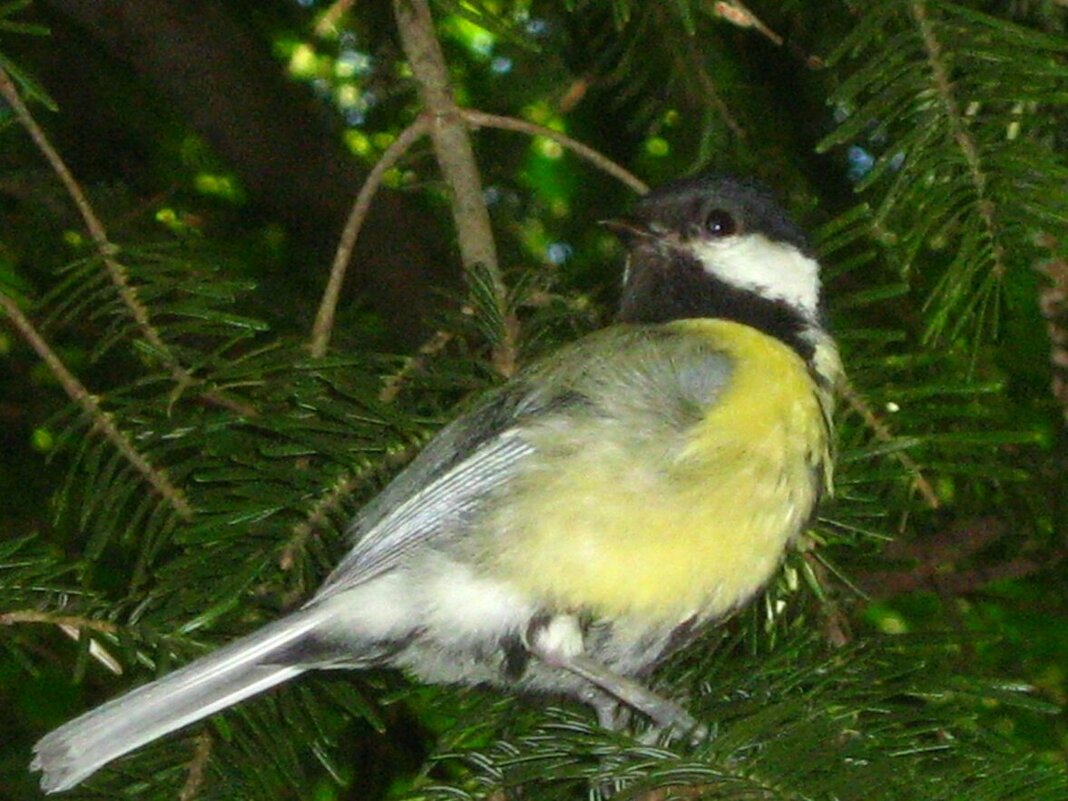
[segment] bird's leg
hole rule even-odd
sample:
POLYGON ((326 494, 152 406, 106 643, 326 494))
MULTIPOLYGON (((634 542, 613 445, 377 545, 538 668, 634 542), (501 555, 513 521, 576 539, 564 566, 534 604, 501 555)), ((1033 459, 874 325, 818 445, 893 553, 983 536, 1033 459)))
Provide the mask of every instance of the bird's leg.
POLYGON ((579 692, 578 698, 595 712, 599 724, 601 728, 612 731, 620 731, 624 729, 630 717, 629 709, 616 698, 610 695, 588 681, 579 692))
MULTIPOLYGON (((527 645, 531 652, 546 664, 566 670, 579 676, 619 701, 649 717, 657 727, 689 735, 696 740, 704 739, 708 734, 707 729, 676 703, 654 693, 636 681, 616 673, 587 656, 584 651, 582 634, 578 619, 571 615, 560 615, 533 622, 527 633, 527 645)), ((593 704, 599 720, 604 725, 605 717, 614 722, 615 714, 608 716, 607 710, 593 704)))

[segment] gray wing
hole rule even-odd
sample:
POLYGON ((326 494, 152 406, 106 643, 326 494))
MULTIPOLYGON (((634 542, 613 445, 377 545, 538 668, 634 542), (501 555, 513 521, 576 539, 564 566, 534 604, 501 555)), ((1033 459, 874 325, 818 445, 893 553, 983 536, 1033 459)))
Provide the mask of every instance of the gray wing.
POLYGON ((625 420, 638 430, 652 431, 663 424, 680 431, 696 421, 726 382, 730 370, 723 355, 709 343, 655 326, 598 332, 559 352, 552 361, 529 369, 441 431, 420 455, 359 513, 348 530, 354 545, 326 580, 312 603, 386 572, 401 563, 411 551, 432 540, 463 533, 464 524, 490 494, 511 480, 536 448, 523 435, 532 422, 582 406, 589 416, 605 421, 625 420), (628 353, 628 369, 621 372, 611 356, 622 348, 628 353))
POLYGON ((350 525, 348 533, 354 545, 328 577, 315 597, 316 602, 395 567, 414 548, 457 527, 489 493, 513 477, 523 459, 535 450, 523 437, 517 423, 543 409, 525 383, 516 381, 495 392, 474 409, 441 430, 413 462, 375 498, 365 506, 350 525))

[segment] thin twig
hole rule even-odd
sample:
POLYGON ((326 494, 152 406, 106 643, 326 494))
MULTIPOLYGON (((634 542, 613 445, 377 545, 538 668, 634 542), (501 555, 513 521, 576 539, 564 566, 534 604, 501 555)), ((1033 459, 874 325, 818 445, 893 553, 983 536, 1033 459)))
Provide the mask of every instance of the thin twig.
POLYGON ((10 106, 19 122, 27 131, 67 191, 77 209, 117 291, 150 345, 165 356, 173 377, 181 383, 187 383, 190 379, 189 373, 177 363, 151 322, 147 308, 142 304, 134 287, 130 284, 126 270, 115 258, 118 248, 109 241, 107 233, 88 200, 87 196, 59 154, 51 144, 23 101, 10 77, 0 67, 0 94, 10 106))
MULTIPOLYGON (((880 442, 888 443, 893 441, 894 436, 889 427, 875 413, 867 402, 848 381, 842 381, 839 390, 851 409, 858 413, 864 422, 880 442)), ((923 474, 919 464, 906 453, 898 451, 893 455, 913 477, 913 485, 931 509, 940 509, 941 502, 932 486, 923 474)))
POLYGON ((434 30, 433 20, 426 0, 394 0, 393 7, 402 45, 427 112, 431 117, 430 133, 436 157, 444 179, 452 194, 451 207, 464 269, 468 276, 482 270, 489 283, 503 330, 494 350, 494 364, 501 373, 507 375, 513 371, 517 360, 516 345, 517 325, 508 307, 508 293, 499 267, 494 237, 468 130, 453 97, 444 56, 434 30))
MULTIPOLYGON (((147 307, 142 303, 135 287, 130 283, 126 268, 115 258, 118 248, 110 242, 107 232, 88 199, 86 194, 23 101, 14 83, 0 66, 0 94, 12 109, 16 118, 29 135, 63 185, 79 213, 110 278, 124 304, 131 314, 143 336, 156 352, 162 355, 173 380, 183 387, 196 381, 185 367, 181 365, 152 322, 147 307)), ((205 401, 246 414, 256 414, 255 410, 242 403, 213 392, 205 392, 198 395, 205 401)))
MULTIPOLYGON (((683 85, 686 90, 695 93, 698 104, 702 101, 710 103, 715 109, 727 127, 740 139, 746 139, 746 131, 734 116, 726 102, 720 94, 715 82, 705 68, 705 59, 695 44, 694 38, 683 33, 681 37, 682 46, 672 49, 671 55, 679 73, 690 77, 683 85)), ((657 20, 664 24, 660 16, 657 20)), ((661 7, 661 17, 664 12, 661 7)))
POLYGON ((724 0, 714 3, 712 14, 721 18, 740 28, 746 29, 753 28, 757 30, 777 46, 782 46, 784 41, 783 37, 773 31, 739 0, 724 0))
POLYGON ((333 32, 342 16, 344 16, 354 4, 355 0, 336 0, 320 17, 313 28, 316 35, 322 37, 333 32))
POLYGON ((550 139, 584 159, 597 168, 615 177, 638 194, 645 194, 648 190, 649 186, 622 166, 596 150, 564 134, 541 125, 520 119, 488 113, 472 109, 460 109, 459 113, 470 124, 474 126, 494 128, 519 132, 534 136, 540 136, 550 139))
POLYGON ((422 447, 424 443, 416 443, 388 453, 384 458, 355 473, 343 473, 315 502, 302 521, 293 526, 291 538, 282 549, 279 558, 279 565, 282 570, 290 570, 296 563, 296 554, 303 549, 307 541, 319 527, 323 525, 329 516, 340 508, 345 499, 352 495, 356 490, 366 485, 378 475, 408 463, 422 447))
POLYGON ((997 547, 1011 530, 1006 522, 995 518, 981 518, 953 526, 929 538, 914 541, 896 540, 884 552, 884 557, 891 562, 902 563, 897 569, 863 572, 857 577, 870 597, 881 599, 924 589, 933 589, 952 596, 973 594, 994 581, 1022 577, 1050 570, 1068 557, 1068 549, 1044 551, 1040 557, 1017 556, 1007 559, 1000 558, 985 565, 968 566, 968 560, 997 547))
POLYGON ((421 368, 430 358, 440 353, 455 336, 454 332, 439 330, 425 343, 419 349, 416 356, 407 360, 400 370, 388 377, 383 388, 379 394, 379 400, 385 403, 391 403, 397 396, 407 377, 421 368))
POLYGON ((144 455, 139 452, 127 435, 116 426, 110 414, 102 409, 97 398, 90 393, 67 368, 29 320, 10 297, 0 291, 0 306, 19 333, 45 363, 70 398, 79 405, 94 425, 159 494, 170 504, 181 517, 188 519, 193 516, 193 510, 181 489, 172 484, 163 470, 153 467, 144 455))
MULTIPOLYGON (((66 635, 76 642, 80 641, 83 631, 93 631, 112 634, 119 630, 118 626, 108 621, 69 615, 61 615, 35 610, 17 610, 0 614, 0 626, 21 624, 44 623, 58 627, 66 635)), ((89 637, 89 654, 111 672, 119 676, 123 673, 122 665, 96 639, 89 637)))
POLYGON ((191 801, 197 797, 204 780, 205 770, 211 754, 213 740, 208 731, 202 731, 195 739, 194 755, 188 766, 187 778, 179 794, 179 801, 191 801))
POLYGON ((420 116, 399 135, 387 148, 374 166, 357 195, 343 230, 338 246, 328 282, 317 313, 309 346, 312 355, 317 358, 323 357, 328 347, 343 282, 360 231, 385 174, 419 138, 428 132, 430 125, 427 116, 420 116))
POLYGON ((751 28, 756 30, 776 46, 781 48, 785 45, 788 50, 805 62, 810 69, 817 69, 825 67, 825 62, 817 56, 807 54, 800 48, 785 41, 783 37, 768 26, 750 9, 740 0, 725 0, 714 3, 711 13, 741 28, 751 28))
POLYGON ((70 615, 59 615, 37 610, 16 610, 10 612, 0 613, 0 625, 10 625, 30 623, 44 623, 61 627, 70 627, 106 633, 116 633, 120 629, 117 625, 109 621, 101 620, 70 615))
POLYGON ((835 599, 831 597, 829 589, 833 583, 832 574, 823 558, 814 550, 806 549, 802 555, 807 570, 811 579, 820 589, 820 614, 822 618, 821 628, 825 640, 834 647, 843 647, 853 640, 848 616, 835 599))

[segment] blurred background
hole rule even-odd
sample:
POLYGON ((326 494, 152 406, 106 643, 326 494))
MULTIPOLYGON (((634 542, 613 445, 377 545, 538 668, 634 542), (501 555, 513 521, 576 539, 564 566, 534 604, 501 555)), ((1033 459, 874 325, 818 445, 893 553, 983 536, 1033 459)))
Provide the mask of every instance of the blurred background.
POLYGON ((509 131, 486 125, 470 131, 499 264, 464 267, 453 217, 454 197, 424 136, 384 171, 342 286, 326 355, 309 353, 308 342, 351 205, 371 170, 425 108, 390 2, 299 0, 12 0, 0 3, 0 66, 27 111, 5 93, 0 116, 0 472, 0 797, 39 797, 26 767, 32 742, 68 717, 302 602, 342 551, 344 522, 467 400, 542 352, 610 321, 621 267, 615 242, 596 222, 628 209, 636 190, 548 134, 567 134, 649 185, 706 170, 757 177, 773 188, 821 252, 831 320, 852 382, 841 401, 838 491, 769 595, 663 674, 737 735, 697 757, 632 751, 564 704, 545 730, 544 702, 412 686, 393 674, 317 677, 146 750, 94 782, 88 796, 153 798, 584 797, 624 792, 639 798, 682 785, 691 798, 1056 798, 1068 756, 1068 548, 1065 422, 1068 418, 1068 169, 1065 158, 1068 41, 1064 0, 757 2, 594 0, 438 0, 430 8, 458 106, 520 121, 509 131), (761 751, 762 788, 711 779, 761 751), (102 249, 61 179, 74 181, 111 246, 102 249), (880 764, 846 780, 843 765, 880 764), (41 359, 47 349, 77 383, 41 359), (594 755, 618 758, 615 775, 594 755))

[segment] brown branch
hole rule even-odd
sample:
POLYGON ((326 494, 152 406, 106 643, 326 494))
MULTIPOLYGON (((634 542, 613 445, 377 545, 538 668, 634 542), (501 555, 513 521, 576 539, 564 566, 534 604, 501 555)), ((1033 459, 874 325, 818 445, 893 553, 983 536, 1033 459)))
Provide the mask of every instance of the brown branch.
POLYGON ((992 582, 1029 576, 1049 570, 1068 556, 1067 552, 1059 551, 1038 560, 1019 557, 993 565, 964 570, 943 571, 939 565, 922 565, 897 571, 874 571, 857 576, 867 595, 876 599, 884 599, 911 592, 927 590, 954 597, 964 596, 976 593, 992 582))
POLYGON ((869 597, 884 598, 920 590, 934 591, 947 596, 971 595, 994 581, 1022 577, 1048 570, 1068 557, 1068 550, 1062 549, 1043 553, 1041 558, 1016 557, 991 564, 960 567, 968 560, 998 544, 1010 531, 1005 522, 995 518, 980 518, 954 525, 932 536, 912 541, 896 539, 883 552, 887 560, 904 563, 900 568, 865 572, 856 577, 869 597))
MULTIPOLYGON (((878 417, 867 402, 847 379, 840 382, 839 391, 851 409, 858 414, 880 442, 889 443, 895 439, 890 427, 878 417)), ((919 464, 906 453, 899 450, 893 455, 905 469, 912 475, 914 488, 924 499, 930 509, 940 509, 941 502, 931 484, 925 477, 919 464)))
POLYGON ((385 403, 390 403, 397 397, 404 382, 411 374, 422 368, 429 358, 435 356, 442 351, 454 337, 454 333, 442 330, 435 333, 425 344, 420 347, 416 356, 407 360, 401 369, 387 378, 384 386, 379 395, 379 400, 385 403))
POLYGON ((374 166, 357 195, 341 235, 329 278, 317 313, 309 346, 312 355, 317 358, 323 357, 328 347, 343 282, 361 229, 386 172, 395 165, 412 144, 429 131, 430 123, 427 117, 421 115, 399 135, 387 148, 374 166))
POLYGON ((281 551, 279 558, 279 565, 282 570, 289 570, 296 564, 296 556, 317 528, 327 521, 328 516, 339 509, 344 500, 381 473, 405 464, 410 461, 422 447, 423 443, 418 443, 387 453, 383 459, 356 473, 343 473, 313 505, 306 515, 304 520, 292 527, 292 535, 281 551))
POLYGON ((347 13, 354 4, 356 0, 335 0, 320 17, 314 27, 314 31, 317 36, 323 37, 333 32, 337 26, 338 21, 347 13))
POLYGON ((423 104, 431 119, 429 132, 442 175, 452 194, 451 207, 464 269, 470 276, 480 266, 489 280, 498 314, 503 323, 500 342, 495 347, 494 364, 503 375, 512 374, 516 363, 516 323, 508 310, 508 294, 499 266, 488 210, 485 203, 478 169, 468 131, 453 97, 444 56, 435 34, 433 20, 426 0, 394 0, 393 7, 402 45, 418 87, 423 104))
MULTIPOLYGON (((0 626, 21 624, 44 623, 58 627, 66 635, 76 642, 80 640, 83 631, 93 631, 112 634, 119 630, 118 626, 108 621, 69 615, 61 615, 35 610, 18 610, 0 614, 0 626)), ((107 669, 118 676, 124 672, 122 666, 96 639, 90 637, 88 646, 90 656, 98 661, 107 669)))
POLYGON ((768 26, 750 9, 740 0, 725 0, 714 4, 711 13, 741 28, 753 28, 778 47, 785 47, 793 54, 799 58, 811 69, 818 69, 825 66, 825 62, 817 56, 807 54, 800 48, 785 41, 783 37, 768 26))
POLYGON ((713 15, 722 18, 738 27, 745 29, 752 28, 756 29, 777 46, 782 46, 784 41, 783 37, 773 31, 739 0, 715 2, 712 11, 713 15))
POLYGON ((179 794, 179 801, 191 801, 197 797, 204 780, 206 766, 210 758, 213 741, 211 735, 206 731, 202 731, 195 739, 194 755, 188 766, 187 778, 179 794))
POLYGON ((106 230, 90 204, 85 193, 59 154, 51 144, 23 101, 10 77, 0 67, 0 94, 10 106, 19 122, 27 131, 67 191, 77 209, 117 291, 147 340, 157 352, 164 353, 174 379, 180 383, 188 383, 190 376, 173 358, 168 347, 152 324, 147 309, 141 302, 135 289, 130 283, 125 267, 114 258, 119 249, 109 241, 106 230))
MULTIPOLYGON (((1039 290, 1039 308, 1046 322, 1047 331, 1050 342, 1051 386, 1053 395, 1061 407, 1064 420, 1068 424, 1068 259, 1054 259, 1038 265, 1037 269, 1050 279, 1050 284, 1039 290)), ((1041 243, 1053 250, 1057 243, 1047 236, 1048 242, 1041 243)))
POLYGON ((0 305, 15 328, 45 363, 66 393, 82 410, 104 436, 163 498, 170 504, 181 517, 188 519, 193 516, 193 510, 181 489, 172 484, 164 471, 152 466, 145 456, 138 451, 127 435, 116 426, 111 415, 102 409, 97 398, 90 393, 67 368, 12 299, 0 290, 0 305))
MULTIPOLYGON (((0 95, 10 106, 20 124, 25 129, 64 187, 78 211, 112 282, 145 339, 155 351, 163 356, 172 379, 183 387, 196 382, 188 370, 180 364, 153 324, 147 308, 141 301, 136 289, 131 283, 125 267, 115 257, 119 248, 110 242, 106 230, 89 201, 86 194, 23 101, 9 75, 0 66, 0 95)), ((207 402, 247 414, 256 414, 255 410, 242 403, 211 392, 199 394, 207 402)))
POLYGON ((37 610, 17 610, 0 614, 0 625, 10 625, 30 623, 44 623, 60 627, 70 627, 106 633, 115 633, 119 631, 119 626, 109 621, 95 619, 69 615, 59 615, 37 610))
POLYGON ((532 136, 540 136, 550 139, 584 159, 597 168, 616 178, 638 194, 645 194, 650 187, 625 168, 596 150, 564 134, 541 125, 520 119, 488 113, 472 109, 459 109, 462 118, 473 126, 494 128, 519 132, 532 136))
POLYGON ((1007 532, 1005 523, 995 518, 978 518, 969 521, 957 523, 936 534, 912 541, 898 538, 888 544, 881 555, 890 560, 908 560, 922 564, 943 565, 957 563, 979 552, 1004 537, 1007 532))
MULTIPOLYGON (((828 588, 832 585, 831 571, 825 561, 813 550, 806 548, 802 554, 805 565, 811 579, 819 587, 820 613, 822 620, 821 627, 825 641, 835 647, 842 647, 849 643, 853 638, 849 617, 832 597, 828 588)), ((857 589, 850 584, 851 589, 857 589)))

